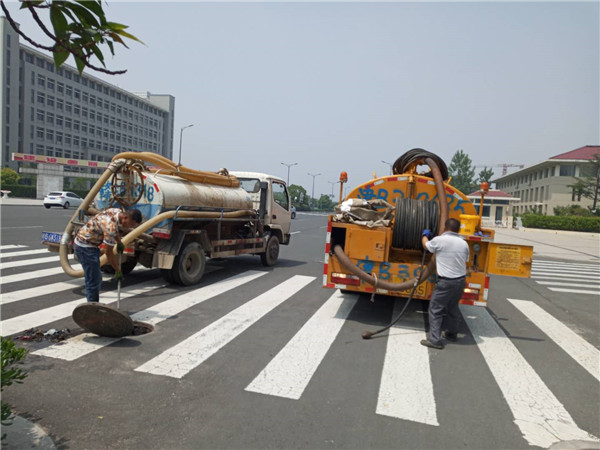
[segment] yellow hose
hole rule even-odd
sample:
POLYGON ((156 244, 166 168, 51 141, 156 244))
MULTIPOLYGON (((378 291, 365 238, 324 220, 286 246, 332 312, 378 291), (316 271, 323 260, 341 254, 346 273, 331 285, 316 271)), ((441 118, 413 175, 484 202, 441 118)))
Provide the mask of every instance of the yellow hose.
POLYGON ((239 180, 233 176, 220 175, 213 172, 199 171, 182 166, 179 166, 164 156, 148 152, 124 152, 114 156, 113 161, 120 159, 128 159, 145 161, 162 169, 161 173, 165 174, 178 176, 189 181, 209 184, 228 187, 239 187, 239 180))

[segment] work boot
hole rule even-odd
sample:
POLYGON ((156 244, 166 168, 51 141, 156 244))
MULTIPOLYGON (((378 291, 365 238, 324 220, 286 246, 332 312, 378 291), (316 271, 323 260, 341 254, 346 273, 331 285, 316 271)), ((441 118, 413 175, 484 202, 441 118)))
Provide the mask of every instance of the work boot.
POLYGON ((444 345, 442 344, 434 344, 429 341, 430 340, 424 339, 420 341, 421 345, 431 348, 436 349, 440 349, 438 350, 444 349, 444 345))
POLYGON ((457 342, 458 337, 457 334, 458 333, 452 333, 445 331, 442 332, 442 337, 447 340, 453 342, 457 342))

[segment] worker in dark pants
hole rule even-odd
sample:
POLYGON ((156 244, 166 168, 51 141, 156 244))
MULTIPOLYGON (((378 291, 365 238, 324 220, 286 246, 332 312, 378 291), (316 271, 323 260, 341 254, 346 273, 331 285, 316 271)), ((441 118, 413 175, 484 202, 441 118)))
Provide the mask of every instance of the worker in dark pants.
POLYGON ((90 218, 87 223, 80 228, 74 241, 74 252, 84 271, 86 297, 88 302, 99 302, 99 294, 102 281, 102 275, 100 263, 100 253, 99 246, 104 243, 108 263, 115 269, 115 280, 121 280, 122 276, 117 258, 114 253, 114 248, 116 244, 118 252, 123 253, 124 246, 121 242, 121 232, 119 228, 130 229, 141 223, 143 214, 137 209, 122 211, 117 208, 111 208, 90 218))
POLYGON ((460 229, 460 222, 452 218, 445 221, 445 229, 442 235, 432 238, 431 230, 424 230, 422 234, 422 246, 435 255, 438 279, 429 304, 428 314, 429 322, 429 338, 421 341, 422 345, 432 348, 439 349, 445 348, 441 338, 456 342, 460 317, 459 302, 462 296, 466 283, 466 266, 469 256, 469 248, 467 243, 458 233, 460 229), (446 313, 445 321, 446 329, 442 330, 446 313))

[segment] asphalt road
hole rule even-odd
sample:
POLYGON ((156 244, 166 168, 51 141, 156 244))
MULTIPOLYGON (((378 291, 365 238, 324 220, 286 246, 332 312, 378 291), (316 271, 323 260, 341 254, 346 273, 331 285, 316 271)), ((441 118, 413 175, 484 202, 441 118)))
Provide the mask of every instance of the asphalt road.
MULTIPOLYGON (((292 244, 281 249, 279 265, 264 269, 257 257, 239 257, 209 263, 210 270, 199 286, 184 288, 164 283, 156 270, 137 269, 124 280, 121 310, 155 319, 155 331, 146 335, 107 341, 80 333, 69 313, 84 296, 82 287, 60 272, 45 275, 39 271, 58 268, 58 261, 38 262, 52 253, 22 254, 41 248, 40 231, 62 231, 73 211, 27 206, 1 206, 1 264, 28 261, 22 265, 2 267, 2 333, 18 335, 27 328, 56 329, 70 328, 75 336, 63 344, 24 342, 30 353, 25 364, 30 374, 23 384, 7 387, 2 396, 21 414, 45 428, 60 448, 94 449, 239 448, 512 448, 547 447, 555 441, 585 440, 600 436, 599 350, 599 295, 550 290, 556 286, 544 283, 560 278, 561 290, 598 291, 599 264, 534 258, 535 279, 492 277, 489 308, 464 308, 460 340, 440 352, 418 345, 426 326, 426 302, 414 302, 392 333, 365 342, 360 333, 387 324, 402 303, 379 295, 372 304, 368 295, 344 295, 321 287, 326 217, 299 213, 293 224, 292 244), (17 243, 25 248, 6 248, 17 243)), ((115 282, 105 279, 100 300, 114 299, 115 282)))

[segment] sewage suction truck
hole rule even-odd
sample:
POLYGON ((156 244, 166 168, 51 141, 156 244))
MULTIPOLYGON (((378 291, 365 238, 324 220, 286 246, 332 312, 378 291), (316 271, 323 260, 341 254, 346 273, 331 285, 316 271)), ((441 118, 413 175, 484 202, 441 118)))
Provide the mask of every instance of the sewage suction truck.
MULTIPOLYGON (((252 172, 230 172, 222 168, 218 173, 198 171, 181 166, 160 155, 146 152, 125 152, 115 156, 107 169, 95 184, 69 222, 63 233, 42 232, 42 241, 53 251, 59 250, 62 269, 70 276, 81 277, 83 272, 72 267, 68 259, 77 231, 87 221, 87 217, 107 208, 139 209, 143 216, 142 224, 125 235, 121 240, 126 247, 122 263, 122 273, 128 273, 138 264, 151 268, 159 268, 167 281, 182 285, 198 284, 204 273, 207 258, 221 258, 244 254, 259 255, 263 265, 272 266, 277 262, 280 245, 288 245, 290 241, 291 205, 286 183, 278 177, 252 172)), ((106 265, 106 257, 102 255, 101 264, 106 265)))
MULTIPOLYGON (((483 200, 488 184, 482 185, 479 209, 461 192, 451 186, 447 168, 443 160, 434 154, 422 149, 413 149, 394 161, 392 175, 372 179, 352 189, 336 208, 337 214, 329 215, 326 239, 323 282, 324 287, 359 293, 383 294, 391 296, 407 297, 414 287, 414 298, 430 299, 436 280, 434 256, 422 248, 421 237, 423 229, 430 229, 434 235, 443 233, 445 219, 454 218, 461 222, 460 236, 469 244, 470 255, 467 265, 467 283, 460 303, 487 306, 491 274, 530 278, 533 247, 493 242, 495 230, 481 227, 483 200), (415 288, 413 280, 417 277, 419 281, 415 288)), ((342 171, 341 183, 348 176, 342 171)))

